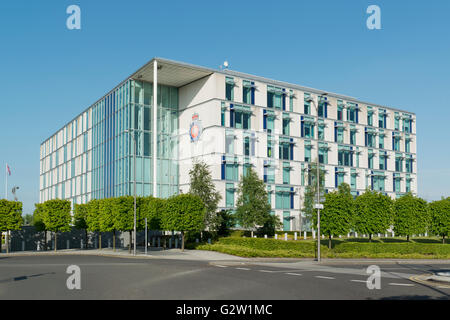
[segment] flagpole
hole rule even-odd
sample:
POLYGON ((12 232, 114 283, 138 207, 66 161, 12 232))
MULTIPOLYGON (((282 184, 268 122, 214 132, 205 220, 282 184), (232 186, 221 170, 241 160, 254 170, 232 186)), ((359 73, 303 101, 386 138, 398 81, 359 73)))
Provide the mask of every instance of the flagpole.
POLYGON ((5 173, 6 180, 5 185, 5 198, 7 201, 7 193, 8 177, 7 166, 8 166, 6 162, 5 173))

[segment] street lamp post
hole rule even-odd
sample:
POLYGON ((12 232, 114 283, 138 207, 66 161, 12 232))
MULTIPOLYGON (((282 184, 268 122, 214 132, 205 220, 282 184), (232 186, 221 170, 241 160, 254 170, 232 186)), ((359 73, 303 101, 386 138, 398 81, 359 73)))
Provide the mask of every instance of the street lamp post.
MULTIPOLYGON (((320 244, 320 207, 321 209, 320 200, 320 180, 319 159, 319 147, 318 118, 319 117, 318 112, 318 106, 315 101, 314 99, 310 98, 306 100, 313 103, 315 107, 316 111, 316 116, 315 123, 317 134, 317 150, 316 169, 317 191, 317 201, 315 205, 315 207, 317 210, 317 227, 318 231, 317 238, 317 261, 319 262, 321 261, 320 244)), ((327 94, 323 94, 322 96, 326 95, 327 94)))
MULTIPOLYGON (((133 133, 131 136, 133 137, 134 145, 134 150, 133 155, 134 161, 134 187, 134 223, 133 242, 133 255, 136 256, 136 141, 134 133, 134 130, 133 133)), ((130 130, 125 130, 125 132, 130 134, 130 131, 134 129, 132 129, 130 130)))

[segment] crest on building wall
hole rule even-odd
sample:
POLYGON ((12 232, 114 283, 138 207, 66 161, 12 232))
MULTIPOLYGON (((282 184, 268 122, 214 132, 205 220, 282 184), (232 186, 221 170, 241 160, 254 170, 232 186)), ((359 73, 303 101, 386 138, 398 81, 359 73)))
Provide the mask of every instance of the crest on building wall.
POLYGON ((194 113, 192 117, 192 121, 190 126, 189 133, 191 140, 191 142, 195 142, 198 141, 202 132, 202 127, 201 122, 199 119, 199 115, 196 113, 194 113))

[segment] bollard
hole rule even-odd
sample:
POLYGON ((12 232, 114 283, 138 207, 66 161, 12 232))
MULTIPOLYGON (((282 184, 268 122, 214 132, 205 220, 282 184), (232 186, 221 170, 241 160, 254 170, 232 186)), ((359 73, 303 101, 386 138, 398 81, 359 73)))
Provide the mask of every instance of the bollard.
POLYGON ((70 240, 66 240, 66 245, 67 249, 70 249, 70 240))
POLYGON ((267 239, 267 234, 266 235, 265 233, 264 238, 267 239))
POLYGON ((275 232, 275 239, 278 239, 278 236, 275 232))
POLYGON ((350 233, 348 233, 347 236, 348 239, 350 237, 350 233))
POLYGON ((25 251, 25 241, 22 241, 22 251, 25 251))
POLYGON ((356 231, 355 234, 355 238, 359 236, 358 235, 356 231))
POLYGON ((324 239, 324 235, 322 233, 322 239, 324 239))
POLYGON ((341 234, 340 236, 339 234, 339 238, 342 238, 341 234))
POLYGON ((287 233, 285 233, 284 236, 284 240, 287 241, 287 233))
POLYGON ((111 248, 111 239, 108 239, 108 248, 111 248))
POLYGON ((294 239, 296 242, 297 238, 297 232, 295 232, 294 235, 294 239))
POLYGON ((315 230, 312 230, 313 239, 317 238, 316 237, 316 235, 315 230))
POLYGON ((381 234, 379 232, 378 235, 379 239, 381 236, 381 234))
POLYGON ((428 233, 426 231, 425 233, 425 237, 428 237, 428 233))
POLYGON ((385 238, 387 238, 387 233, 385 233, 385 238))
POLYGON ((37 242, 37 251, 40 251, 40 242, 37 242))
POLYGON ((81 239, 80 244, 80 249, 83 249, 84 245, 83 247, 83 239, 81 239))
POLYGON ((306 231, 303 232, 304 240, 308 239, 307 238, 307 234, 306 231))

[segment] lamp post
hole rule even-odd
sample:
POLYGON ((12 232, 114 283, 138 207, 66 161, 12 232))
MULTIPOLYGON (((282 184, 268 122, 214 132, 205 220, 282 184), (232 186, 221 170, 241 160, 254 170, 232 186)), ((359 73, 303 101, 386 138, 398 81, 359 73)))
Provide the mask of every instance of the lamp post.
POLYGON ((134 208, 134 224, 133 243, 133 255, 136 256, 136 141, 134 131, 135 130, 131 129, 129 130, 125 130, 125 134, 126 133, 130 134, 132 130, 134 134, 130 135, 133 137, 134 145, 134 151, 133 155, 134 161, 134 208))
MULTIPOLYGON (((317 261, 319 262, 321 261, 320 244, 320 210, 322 206, 321 207, 320 200, 320 181, 319 158, 319 145, 318 122, 318 106, 313 98, 309 98, 308 97, 307 102, 312 102, 314 105, 316 110, 316 114, 315 125, 317 129, 317 150, 316 169, 317 191, 317 201, 315 205, 315 207, 317 210, 317 227, 318 231, 317 238, 317 261)), ((325 93, 320 96, 322 97, 328 94, 325 93)))

